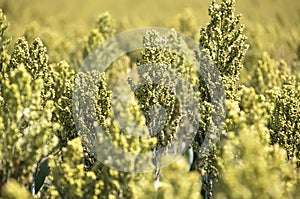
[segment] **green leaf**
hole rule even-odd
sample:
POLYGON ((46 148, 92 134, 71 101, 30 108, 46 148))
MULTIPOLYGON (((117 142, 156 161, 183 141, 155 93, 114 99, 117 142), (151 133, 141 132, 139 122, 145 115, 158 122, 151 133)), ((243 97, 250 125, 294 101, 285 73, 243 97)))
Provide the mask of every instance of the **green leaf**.
POLYGON ((42 159, 42 160, 39 166, 38 171, 36 175, 34 183, 35 183, 35 193, 37 193, 40 189, 44 183, 46 177, 49 173, 48 158, 47 156, 46 158, 42 159))

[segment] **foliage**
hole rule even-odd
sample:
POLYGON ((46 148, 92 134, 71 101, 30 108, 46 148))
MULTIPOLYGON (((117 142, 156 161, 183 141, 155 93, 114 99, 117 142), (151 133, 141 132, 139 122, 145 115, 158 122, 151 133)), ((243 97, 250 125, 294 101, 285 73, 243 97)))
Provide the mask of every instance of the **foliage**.
POLYGON ((149 181, 151 174, 146 174, 134 178, 130 185, 132 188, 134 194, 133 197, 135 199, 143 198, 147 199, 154 198, 170 198, 179 199, 181 198, 186 199, 190 198, 193 199, 197 199, 201 198, 199 190, 200 185, 200 181, 199 176, 196 172, 188 172, 189 168, 189 165, 184 158, 181 158, 176 161, 167 167, 161 170, 161 181, 156 183, 153 187, 153 182, 149 181))
MULTIPOLYGON (((144 50, 120 57, 103 72, 97 64, 105 62, 110 56, 120 53, 116 51, 119 47, 116 41, 109 39, 121 29, 108 12, 101 14, 92 30, 80 27, 75 31, 66 31, 60 35, 47 20, 38 18, 40 14, 34 13, 37 18, 24 32, 24 37, 19 37, 14 45, 10 45, 10 38, 6 35, 8 24, 4 15, 0 10, 0 198, 202 198, 295 198, 299 196, 300 180, 299 170, 300 160, 299 142, 300 90, 297 69, 299 58, 299 41, 298 26, 294 25, 290 31, 280 31, 290 26, 285 25, 284 19, 278 16, 278 22, 272 26, 259 24, 255 25, 250 23, 251 17, 245 18, 246 24, 251 24, 245 32, 250 35, 250 54, 246 56, 247 47, 244 26, 240 25, 241 15, 235 15, 235 0, 223 0, 219 3, 213 0, 209 8, 210 22, 197 34, 198 28, 196 17, 200 12, 194 14, 191 9, 178 16, 175 28, 195 39, 199 37, 199 53, 191 52, 182 37, 173 30, 164 35, 154 31, 146 32, 143 39, 144 50), (97 160, 97 153, 100 149, 94 144, 103 139, 104 135, 108 137, 113 145, 124 151, 133 153, 152 152, 154 172, 135 174, 121 171, 107 166, 97 160), (191 142, 189 153, 191 161, 187 163, 185 158, 181 158, 164 168, 160 161, 160 154, 168 147, 180 154, 182 150, 170 144, 181 136, 180 131, 183 117, 193 118, 193 110, 188 110, 190 102, 199 110, 198 128, 195 137, 188 133, 183 137, 191 142), (206 80, 192 67, 197 66, 206 73, 209 69, 205 68, 205 64, 209 64, 209 58, 218 69, 226 94, 226 110, 217 109, 212 99, 214 93, 210 91, 209 86, 218 87, 215 75, 206 80), (120 79, 133 67, 137 67, 137 79, 128 79, 129 86, 121 85, 117 92, 118 96, 113 95, 112 89, 118 84, 122 84, 120 79), (78 72, 79 63, 84 59, 88 60, 92 52, 96 52, 93 58, 98 63, 78 72), (215 146, 211 137, 218 130, 222 130, 222 140, 215 146), (122 99, 122 93, 127 89, 135 94, 128 99, 122 99), (132 123, 137 125, 134 136, 125 134, 129 128, 133 128, 132 123), (275 40, 272 45, 261 39, 262 35, 275 40), (225 129, 219 129, 221 118, 225 117, 225 129), (173 86, 182 91, 182 96, 178 97, 178 92, 174 92, 173 86), (211 142, 207 149, 203 147, 205 140, 211 142), (118 117, 123 117, 123 124, 117 123, 118 117), (240 74, 244 65, 245 80, 240 74), (140 53, 138 60, 133 59, 135 53, 140 53), (280 42, 286 42, 286 44, 276 49, 280 42), (121 111, 128 107, 127 115, 121 111), (103 134, 99 133, 99 126, 104 130, 103 134), (163 115, 166 123, 160 122, 163 115), (64 57, 68 61, 59 61, 64 57), (37 35, 42 36, 44 43, 37 35), (89 36, 84 39, 86 32, 89 36)), ((125 156, 119 157, 113 151, 105 154, 107 161, 115 161, 116 166, 125 166, 127 160, 125 156)), ((21 3, 12 8, 12 4, 7 1, 1 4, 9 14, 26 12, 21 3)), ((225 100, 220 95, 218 102, 225 100)), ((136 38, 131 38, 127 46, 136 38)), ((139 167, 138 162, 132 169, 139 167)), ((300 20, 296 15, 294 21, 300 20)))
POLYGON ((56 108, 54 111, 52 121, 57 122, 61 125, 61 129, 55 133, 59 139, 60 146, 65 146, 68 141, 78 136, 77 132, 75 128, 74 120, 72 114, 72 95, 74 83, 75 73, 68 64, 67 62, 61 60, 61 62, 51 65, 51 71, 49 71, 50 75, 52 79, 52 84, 54 91, 55 95, 53 97, 54 105, 56 108))
POLYGON ((46 102, 43 97, 44 83, 41 78, 34 79, 32 75, 27 70, 23 63, 10 71, 6 77, 1 79, 1 113, 0 111, 1 141, 1 162, 0 166, 1 174, 1 186, 13 178, 23 185, 29 187, 32 182, 32 175, 36 168, 36 164, 45 156, 52 152, 58 141, 54 133, 60 128, 60 124, 51 121, 52 115, 54 108, 53 101, 47 100, 46 102), (28 148, 28 143, 32 144, 28 148))
POLYGON ((8 26, 8 23, 6 21, 6 17, 3 13, 1 9, 0 10, 0 65, 1 71, 0 78, 2 79, 4 75, 2 71, 4 71, 4 68, 8 67, 6 65, 8 64, 9 56, 6 48, 8 44, 11 41, 6 38, 5 32, 8 26))
POLYGON ((177 22, 175 26, 178 31, 190 37, 195 40, 198 38, 198 31, 199 33, 197 22, 195 15, 192 10, 187 8, 188 9, 184 9, 184 11, 177 16, 177 22))
POLYGON ((286 75, 290 74, 289 73, 287 65, 283 60, 279 61, 272 59, 268 53, 264 52, 261 59, 258 61, 257 65, 253 71, 252 77, 250 81, 250 85, 254 88, 257 93, 263 93, 266 91, 275 87, 281 87, 286 75))
POLYGON ((286 152, 277 145, 272 146, 268 146, 266 142, 261 140, 259 136, 260 134, 264 134, 266 130, 263 126, 261 127, 243 125, 238 127, 239 134, 237 135, 231 133, 223 148, 224 152, 220 159, 219 163, 221 168, 221 173, 220 175, 221 181, 218 185, 220 190, 216 191, 216 198, 278 198, 297 198, 293 193, 297 180, 295 174, 296 171, 295 166, 286 161, 286 152))
POLYGON ((297 183, 299 183, 295 159, 291 158, 288 162, 286 151, 277 144, 270 145, 272 138, 272 129, 269 128, 269 121, 272 120, 273 115, 268 114, 268 110, 272 109, 273 105, 263 94, 256 94, 254 88, 248 88, 244 86, 239 89, 238 95, 238 101, 227 101, 228 114, 227 119, 228 129, 230 129, 227 133, 227 138, 222 145, 218 161, 220 173, 220 181, 215 188, 216 198, 254 198, 258 197, 263 198, 294 198, 297 196, 296 191, 297 183))
MULTIPOLYGON (((243 33, 244 25, 239 25, 240 21, 241 15, 235 16, 235 1, 229 0, 225 0, 218 3, 212 0, 209 10, 210 21, 206 26, 202 28, 200 32, 199 46, 201 53, 197 56, 201 66, 201 64, 205 63, 205 57, 208 56, 209 58, 216 67, 221 77, 226 94, 226 98, 230 100, 236 100, 237 84, 243 63, 243 59, 246 53, 248 46, 245 41, 246 37, 243 33)), ((216 108, 211 99, 212 91, 208 90, 206 83, 200 78, 199 83, 200 81, 199 89, 202 95, 201 102, 202 109, 201 109, 203 117, 200 121, 199 128, 193 145, 193 149, 195 156, 192 169, 198 170, 203 175, 203 189, 205 196, 212 199, 212 190, 213 182, 217 181, 218 177, 217 164, 217 156, 218 150, 215 145, 211 144, 207 147, 210 147, 209 153, 205 152, 207 149, 202 147, 205 140, 212 132, 210 131, 217 131, 220 126, 221 119, 217 120, 211 116, 223 117, 224 111, 216 108)), ((225 130, 229 130, 228 125, 225 130)), ((211 87, 218 87, 215 85, 211 87)))
POLYGON ((94 28, 90 33, 85 44, 82 54, 83 57, 88 64, 84 70, 96 70, 102 72, 106 72, 106 77, 107 84, 110 90, 113 88, 117 80, 125 75, 129 67, 130 61, 127 56, 122 56, 116 60, 113 60, 113 63, 107 68, 103 68, 106 63, 106 61, 110 59, 120 52, 118 44, 114 39, 110 39, 116 32, 116 23, 115 21, 109 12, 106 12, 100 15, 99 15, 94 28))
POLYGON ((283 84, 280 89, 276 89, 270 90, 268 94, 270 95, 271 101, 274 104, 270 114, 271 115, 270 119, 269 124, 271 139, 271 144, 279 143, 279 145, 286 149, 287 153, 287 159, 291 160, 296 157, 297 159, 298 168, 300 165, 300 152, 299 148, 300 130, 299 122, 300 118, 300 103, 299 99, 300 95, 300 87, 295 77, 291 76, 286 78, 287 80, 283 84))
MULTIPOLYGON (((192 64, 187 58, 188 54, 181 54, 182 48, 185 44, 181 37, 174 32, 170 32, 165 36, 160 35, 157 31, 150 31, 145 34, 143 42, 145 49, 142 53, 142 58, 138 63, 137 67, 140 82, 137 85, 130 81, 132 88, 144 114, 146 119, 146 124, 150 130, 151 136, 155 135, 158 139, 157 147, 164 147, 170 143, 174 138, 174 134, 178 129, 181 116, 187 114, 179 110, 179 102, 175 95, 175 87, 180 87, 183 96, 186 93, 189 86, 195 86, 197 74, 192 64), (166 116, 165 120, 163 120, 167 125, 162 126, 162 124, 153 124, 162 114, 159 106, 164 107, 166 116), (184 86, 185 81, 180 82, 180 77, 175 77, 179 72, 188 79, 190 84, 185 89, 184 86), (153 127, 158 128, 159 132, 154 132, 153 127)), ((191 101, 195 100, 191 96, 189 100, 186 95, 182 97, 187 101, 191 101)), ((181 107, 183 110, 185 107, 181 107)))
POLYGON ((244 57, 248 48, 248 44, 245 43, 246 37, 243 33, 244 26, 239 24, 240 23, 241 15, 235 16, 235 0, 224 0, 219 4, 214 0, 213 1, 209 8, 210 23, 201 29, 199 42, 200 46, 210 57, 219 70, 221 75, 223 79, 223 83, 227 94, 226 97, 230 99, 234 97, 234 95, 239 77, 240 71, 242 67, 244 57))
POLYGON ((105 40, 109 38, 115 34, 116 30, 115 23, 113 20, 111 15, 107 12, 105 12, 99 16, 94 29, 91 32, 88 38, 85 48, 84 47, 83 57, 85 57, 94 49, 101 43, 105 40))
POLYGON ((17 181, 12 179, 6 184, 2 187, 2 192, 3 198, 10 199, 22 198, 26 199, 30 199, 31 197, 31 196, 27 189, 21 186, 20 185, 17 181))
POLYGON ((80 139, 76 138, 71 141, 69 141, 67 146, 62 149, 61 154, 51 155, 49 157, 49 166, 51 170, 51 174, 49 179, 51 183, 51 186, 49 186, 47 192, 42 192, 43 197, 56 198, 85 198, 83 197, 92 198, 99 198, 103 186, 103 182, 99 181, 97 183, 95 173, 91 171, 85 172, 84 168, 83 159, 83 150, 80 139))

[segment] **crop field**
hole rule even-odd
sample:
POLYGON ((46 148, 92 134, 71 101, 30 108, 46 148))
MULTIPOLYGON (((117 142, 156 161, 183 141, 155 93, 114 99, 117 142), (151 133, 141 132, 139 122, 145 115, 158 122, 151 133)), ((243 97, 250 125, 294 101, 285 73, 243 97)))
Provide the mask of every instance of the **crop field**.
POLYGON ((300 199, 300 0, 163 0, 158 1, 126 0, 97 1, 89 0, 0 0, 0 199, 58 198, 143 199, 226 199, 268 199, 300 199))

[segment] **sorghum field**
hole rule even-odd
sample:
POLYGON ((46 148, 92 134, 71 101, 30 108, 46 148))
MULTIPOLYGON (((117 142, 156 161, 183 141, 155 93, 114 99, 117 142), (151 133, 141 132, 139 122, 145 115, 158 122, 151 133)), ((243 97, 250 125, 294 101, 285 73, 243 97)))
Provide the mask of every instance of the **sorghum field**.
POLYGON ((79 0, 0 0, 0 198, 9 199, 49 198, 157 199, 194 199, 198 198, 267 199, 300 198, 300 2, 296 0, 187 0, 138 1, 134 0, 105 1, 79 0))

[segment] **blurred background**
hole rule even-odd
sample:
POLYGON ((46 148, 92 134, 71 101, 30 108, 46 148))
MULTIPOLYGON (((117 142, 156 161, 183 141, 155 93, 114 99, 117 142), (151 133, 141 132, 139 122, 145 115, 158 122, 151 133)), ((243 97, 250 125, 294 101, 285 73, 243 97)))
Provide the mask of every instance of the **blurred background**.
MULTIPOLYGON (((209 0, 150 0, 143 1, 139 0, 117 0, 106 1, 102 0, 98 1, 90 0, 54 0, 50 1, 46 0, 2 0, 0 5, 14 26, 10 28, 18 34, 21 34, 33 21, 58 31, 72 31, 85 32, 86 29, 92 27, 95 20, 99 14, 105 11, 109 11, 125 29, 130 28, 149 26, 169 26, 176 19, 176 15, 182 13, 185 8, 190 8, 194 13, 199 25, 204 25, 208 20, 207 11, 208 7, 211 1, 209 0)), ((245 22, 249 21, 262 23, 266 26, 275 22, 283 23, 289 26, 296 24, 300 13, 300 2, 297 0, 265 0, 261 1, 257 0, 237 0, 237 12, 243 14, 245 22)))

